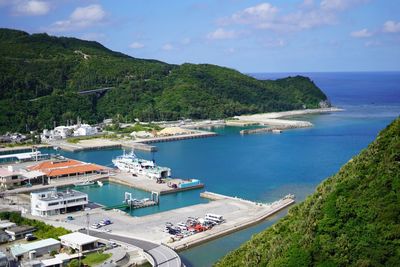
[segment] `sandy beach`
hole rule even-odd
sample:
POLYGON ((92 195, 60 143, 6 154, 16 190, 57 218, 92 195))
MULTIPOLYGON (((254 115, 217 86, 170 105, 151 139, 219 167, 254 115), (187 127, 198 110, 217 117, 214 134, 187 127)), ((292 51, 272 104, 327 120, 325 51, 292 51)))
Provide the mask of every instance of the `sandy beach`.
POLYGON ((313 127, 312 123, 305 121, 294 120, 286 119, 282 119, 295 116, 324 113, 343 111, 344 110, 339 108, 333 107, 330 108, 310 109, 288 111, 280 112, 275 112, 258 114, 237 116, 234 117, 240 121, 251 122, 256 122, 263 125, 274 126, 280 126, 296 128, 307 127, 313 127))

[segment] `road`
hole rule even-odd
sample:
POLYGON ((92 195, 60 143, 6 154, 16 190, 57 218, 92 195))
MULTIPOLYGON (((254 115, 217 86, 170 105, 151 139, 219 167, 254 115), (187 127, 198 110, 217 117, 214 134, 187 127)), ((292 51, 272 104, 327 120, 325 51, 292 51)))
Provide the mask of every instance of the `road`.
MULTIPOLYGON (((154 261, 154 266, 167 267, 179 267, 183 266, 180 258, 178 254, 173 250, 165 245, 161 245, 150 242, 144 240, 127 237, 112 234, 90 230, 89 233, 92 236, 107 240, 111 240, 118 241, 138 247, 142 249, 146 253, 152 257, 154 261)), ((86 231, 84 230, 81 232, 86 233, 86 231)))

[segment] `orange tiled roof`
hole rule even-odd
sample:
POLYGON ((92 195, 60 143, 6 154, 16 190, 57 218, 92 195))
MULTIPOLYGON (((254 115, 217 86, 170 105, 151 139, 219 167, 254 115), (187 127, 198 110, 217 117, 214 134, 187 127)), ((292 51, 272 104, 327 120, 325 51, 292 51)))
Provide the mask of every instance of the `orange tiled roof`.
POLYGON ((62 162, 52 161, 46 161, 30 167, 28 169, 32 171, 36 170, 40 171, 44 173, 49 177, 53 177, 63 175, 83 173, 87 172, 96 171, 104 169, 100 165, 90 164, 75 160, 67 160, 62 162))
POLYGON ((58 162, 56 161, 48 161, 42 162, 36 165, 27 168, 30 170, 37 170, 50 169, 64 167, 78 165, 80 165, 84 163, 76 160, 67 160, 65 161, 58 162))
POLYGON ((72 174, 89 172, 94 171, 102 170, 103 168, 97 165, 93 164, 85 164, 77 166, 50 170, 49 171, 45 172, 48 177, 53 177, 57 176, 64 175, 72 174))

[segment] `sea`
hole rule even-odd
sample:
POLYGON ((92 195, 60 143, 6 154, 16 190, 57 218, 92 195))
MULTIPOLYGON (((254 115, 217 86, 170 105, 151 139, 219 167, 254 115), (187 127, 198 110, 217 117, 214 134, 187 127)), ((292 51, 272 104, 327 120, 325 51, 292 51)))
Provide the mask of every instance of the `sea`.
MULTIPOLYGON (((174 176, 199 179, 206 184, 206 190, 227 195, 239 197, 259 202, 272 202, 290 193, 296 195, 296 201, 300 202, 313 192, 318 184, 337 172, 343 165, 375 139, 378 133, 400 114, 400 72, 363 72, 325 73, 262 73, 248 74, 259 79, 275 79, 298 75, 309 76, 316 85, 324 91, 334 106, 344 109, 344 111, 324 114, 299 116, 294 118, 313 122, 314 128, 288 130, 280 134, 260 134, 241 136, 238 132, 244 128, 228 127, 212 129, 220 135, 210 138, 185 140, 157 144, 158 153, 137 152, 140 157, 156 160, 158 165, 171 167, 174 176)), ((179 253, 187 266, 210 266, 227 253, 237 248, 253 235, 269 227, 286 214, 286 210, 260 224, 179 253)), ((162 196, 160 207, 134 211, 133 216, 138 216, 204 202, 198 195, 200 190, 162 196)), ((113 184, 107 184, 102 190, 91 188, 83 189, 88 192, 90 199, 104 205, 111 205, 128 190, 141 197, 148 197, 145 192, 113 184)), ((99 164, 111 166, 111 159, 122 153, 120 149, 80 152, 76 153, 60 152, 65 156, 99 164)))

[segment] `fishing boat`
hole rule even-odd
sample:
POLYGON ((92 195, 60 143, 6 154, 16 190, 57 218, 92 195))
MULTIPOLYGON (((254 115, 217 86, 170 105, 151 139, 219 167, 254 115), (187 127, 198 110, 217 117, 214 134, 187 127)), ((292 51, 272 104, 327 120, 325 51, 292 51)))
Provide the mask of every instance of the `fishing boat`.
POLYGON ((127 154, 124 151, 124 154, 112 160, 113 164, 119 169, 133 174, 134 175, 142 175, 152 179, 159 179, 166 178, 171 176, 171 169, 167 167, 163 167, 159 166, 153 161, 138 158, 132 150, 131 153, 127 154))

